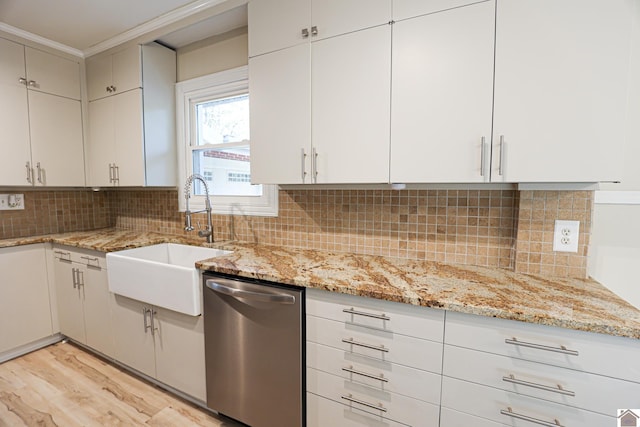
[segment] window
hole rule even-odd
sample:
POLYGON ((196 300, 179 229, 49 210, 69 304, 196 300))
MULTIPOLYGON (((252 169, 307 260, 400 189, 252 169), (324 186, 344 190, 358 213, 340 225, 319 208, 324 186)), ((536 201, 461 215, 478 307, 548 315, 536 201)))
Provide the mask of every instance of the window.
MULTIPOLYGON (((183 189, 188 176, 194 173, 202 175, 207 183, 214 213, 230 214, 276 216, 278 207, 277 200, 277 187, 273 185, 252 185, 250 171, 250 144, 248 79, 247 66, 178 83, 176 89, 180 189, 183 189)), ((203 183, 195 180, 192 187, 193 195, 190 201, 190 208, 195 210, 204 208, 205 191, 203 183)), ((181 190, 179 196, 180 209, 185 210, 184 195, 181 190)))

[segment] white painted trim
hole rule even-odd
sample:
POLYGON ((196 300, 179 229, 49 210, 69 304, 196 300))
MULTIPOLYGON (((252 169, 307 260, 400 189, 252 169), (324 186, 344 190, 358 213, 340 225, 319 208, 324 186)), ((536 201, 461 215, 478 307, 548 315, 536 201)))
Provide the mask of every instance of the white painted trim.
MULTIPOLYGON (((191 158, 187 155, 186 142, 191 140, 192 131, 189 121, 191 102, 198 99, 203 93, 212 94, 211 87, 218 86, 221 94, 248 88, 248 65, 220 72, 176 83, 176 139, 178 158, 179 210, 184 211, 186 207, 183 191, 187 176, 191 173, 191 158)), ((278 187, 274 185, 263 185, 263 196, 259 197, 245 196, 217 196, 211 198, 213 212, 217 214, 226 214, 248 216, 278 216, 278 187)), ((205 205, 204 196, 191 197, 190 208, 196 210, 204 209, 205 205)))
POLYGON ((62 341, 63 337, 60 333, 54 335, 40 339, 35 341, 16 348, 11 350, 6 351, 0 354, 0 363, 3 363, 9 360, 19 357, 23 355, 48 346, 55 343, 62 341))
POLYGON ((149 21, 109 39, 88 48, 84 52, 85 58, 117 46, 144 35, 152 31, 157 30, 183 19, 225 2, 227 0, 199 0, 174 10, 149 21))
POLYGON ((594 201, 595 204, 608 204, 631 205, 640 205, 640 191, 596 191, 594 201))
POLYGON ((39 44, 45 46, 70 54, 77 57, 84 58, 84 55, 82 51, 71 47, 40 36, 18 28, 12 26, 2 22, 0 22, 0 30, 39 44))

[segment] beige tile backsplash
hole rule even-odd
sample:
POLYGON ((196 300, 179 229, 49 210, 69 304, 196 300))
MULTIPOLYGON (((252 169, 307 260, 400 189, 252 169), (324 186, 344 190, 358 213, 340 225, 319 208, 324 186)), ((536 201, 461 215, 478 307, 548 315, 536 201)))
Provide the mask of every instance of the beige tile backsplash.
MULTIPOLYGON (((233 239, 294 247, 508 268, 524 273, 543 274, 564 277, 585 277, 587 252, 594 192, 580 191, 451 190, 288 190, 279 190, 279 217, 248 217, 221 215, 213 216, 216 240, 233 239), (579 254, 553 253, 552 238, 555 219, 580 220, 579 254)), ((99 192, 83 191, 35 191, 25 193, 26 211, 0 212, 0 228, 3 238, 110 227, 183 235, 184 215, 178 212, 178 190, 108 190, 99 192)), ((194 222, 207 222, 203 214, 194 215, 194 222)))

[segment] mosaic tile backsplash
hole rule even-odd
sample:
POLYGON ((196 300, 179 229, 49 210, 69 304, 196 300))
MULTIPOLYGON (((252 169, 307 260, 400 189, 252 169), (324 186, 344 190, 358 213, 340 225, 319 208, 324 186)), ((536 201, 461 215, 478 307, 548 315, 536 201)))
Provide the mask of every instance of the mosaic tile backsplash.
MULTIPOLYGON (((279 217, 213 216, 216 241, 232 239, 293 247, 509 268, 521 272, 567 277, 585 277, 594 192, 582 191, 451 190, 287 190, 279 192, 279 217), (580 219, 579 253, 575 254, 555 253, 551 250, 554 219, 580 219)), ((184 215, 178 211, 178 190, 137 190, 119 189, 98 192, 84 191, 37 191, 25 193, 26 210, 16 212, 0 212, 2 238, 109 227, 183 235, 184 215)), ((204 214, 194 215, 194 222, 206 223, 204 214)))

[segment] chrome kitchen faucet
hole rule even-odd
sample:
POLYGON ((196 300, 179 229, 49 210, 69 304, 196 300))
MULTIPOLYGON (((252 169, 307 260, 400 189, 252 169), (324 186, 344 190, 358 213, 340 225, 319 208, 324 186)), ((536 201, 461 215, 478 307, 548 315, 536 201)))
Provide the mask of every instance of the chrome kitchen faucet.
POLYGON ((206 180, 201 174, 192 174, 187 180, 185 185, 184 192, 186 202, 185 221, 185 231, 194 231, 191 220, 191 215, 194 213, 207 212, 207 228, 198 230, 198 237, 206 237, 208 243, 214 243, 212 221, 212 211, 208 187, 206 180), (189 210, 189 200, 191 196, 191 187, 194 180, 196 179, 202 182, 204 186, 206 199, 205 204, 205 209, 193 212, 189 210))

